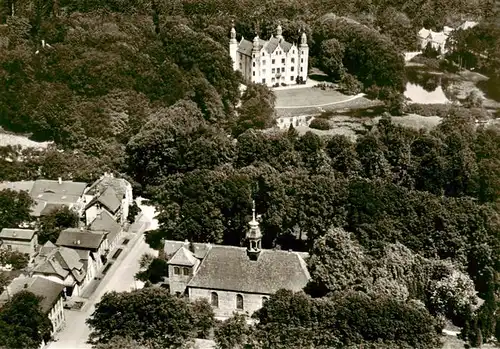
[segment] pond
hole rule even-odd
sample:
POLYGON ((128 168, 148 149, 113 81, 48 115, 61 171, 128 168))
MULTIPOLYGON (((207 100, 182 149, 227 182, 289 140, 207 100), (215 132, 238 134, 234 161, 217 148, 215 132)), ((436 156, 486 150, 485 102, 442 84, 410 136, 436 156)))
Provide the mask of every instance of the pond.
POLYGON ((446 95, 447 87, 451 81, 442 74, 427 71, 421 67, 407 67, 406 71, 408 80, 404 94, 408 98, 414 103, 427 104, 442 104, 450 102, 450 97, 446 95))
POLYGON ((437 86, 436 89, 430 92, 423 87, 419 85, 408 82, 404 93, 405 97, 409 98, 413 103, 426 104, 442 104, 450 102, 446 96, 441 86, 437 86))

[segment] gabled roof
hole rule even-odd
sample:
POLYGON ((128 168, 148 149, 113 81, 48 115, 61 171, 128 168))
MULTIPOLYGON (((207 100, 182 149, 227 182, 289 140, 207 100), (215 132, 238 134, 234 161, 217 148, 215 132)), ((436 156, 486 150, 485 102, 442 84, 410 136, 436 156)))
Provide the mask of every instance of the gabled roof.
POLYGON ((242 39, 239 44, 238 47, 237 52, 248 56, 251 56, 252 51, 253 47, 253 43, 251 41, 244 39, 242 39))
POLYGON ((42 256, 46 256, 55 249, 57 248, 51 241, 47 241, 41 248, 39 252, 39 255, 42 256))
POLYGON ((274 52, 274 51, 278 46, 278 45, 282 48, 284 52, 288 52, 291 48, 293 44, 289 43, 282 39, 281 40, 275 37, 271 37, 269 41, 268 41, 264 43, 263 48, 270 54, 274 52))
POLYGON ((0 301, 4 302, 8 300, 9 297, 21 291, 26 290, 33 293, 38 296, 42 297, 40 304, 41 308, 44 313, 49 313, 62 295, 62 291, 64 290, 64 285, 47 279, 42 277, 27 277, 21 276, 21 277, 14 279, 8 287, 10 295, 5 292, 0 296, 0 301))
POLYGON ((186 266, 194 266, 197 262, 197 260, 193 253, 188 250, 183 246, 175 253, 173 257, 168 260, 168 264, 186 266))
POLYGON ((87 192, 88 195, 97 195, 98 192, 102 193, 108 188, 112 187, 118 198, 120 201, 125 196, 130 184, 128 181, 122 178, 117 178, 109 174, 105 174, 90 186, 87 192))
POLYGON ((54 249, 45 255, 41 255, 33 271, 35 273, 40 273, 46 275, 56 275, 63 279, 64 279, 71 273, 76 281, 80 283, 85 278, 85 272, 83 264, 80 260, 80 257, 76 250, 64 247, 59 247, 54 249))
MULTIPOLYGON (((191 249, 190 244, 188 241, 183 242, 181 241, 166 240, 164 244, 164 251, 167 258, 171 258, 181 247, 185 247, 189 250, 191 249)), ((194 250, 194 256, 198 259, 203 259, 206 255, 211 247, 211 244, 199 243, 191 243, 192 247, 194 250)))
POLYGON ((56 241, 56 245, 74 248, 85 249, 92 249, 97 250, 101 244, 105 237, 105 232, 94 232, 86 230, 81 230, 77 228, 69 228, 62 231, 59 236, 58 240, 56 241))
POLYGON ((109 241, 113 241, 120 232, 122 228, 121 226, 113 217, 107 210, 103 209, 90 224, 88 228, 92 231, 107 231, 108 235, 107 237, 109 241))
POLYGON ((104 206, 110 211, 114 213, 119 209, 121 205, 121 201, 118 197, 118 195, 112 187, 107 187, 100 195, 93 198, 87 205, 85 209, 89 208, 96 203, 99 203, 104 206))
POLYGON ((5 239, 26 240, 32 240, 35 234, 35 230, 27 229, 7 228, 5 228, 1 230, 0 235, 0 240, 5 239))
POLYGON ((57 180, 48 180, 42 179, 40 180, 36 180, 29 194, 34 198, 41 194, 48 193, 71 196, 82 196, 88 183, 81 182, 65 181, 61 181, 61 183, 57 180))
POLYGON ((302 290, 306 285, 310 277, 303 259, 300 253, 274 250, 261 250, 259 258, 255 261, 250 260, 247 254, 246 248, 214 245, 206 255, 196 273, 188 284, 188 287, 204 288, 209 289, 264 294, 272 294, 281 289, 288 289, 294 291, 302 290))

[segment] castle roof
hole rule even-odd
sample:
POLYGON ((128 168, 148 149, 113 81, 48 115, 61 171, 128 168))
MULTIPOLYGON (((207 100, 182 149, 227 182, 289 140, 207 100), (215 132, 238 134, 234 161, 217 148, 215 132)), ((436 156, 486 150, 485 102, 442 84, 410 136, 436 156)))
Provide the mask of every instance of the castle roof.
POLYGON ((203 259, 199 268, 188 284, 188 287, 239 292, 265 294, 272 294, 281 289, 288 289, 294 291, 299 291, 305 287, 310 277, 302 253, 276 250, 261 250, 258 260, 252 260, 248 257, 246 248, 229 246, 211 245, 208 249, 206 255, 203 259))
MULTIPOLYGON (((276 38, 277 37, 271 37, 268 41, 259 38, 259 47, 265 49, 269 54, 273 53, 276 48, 280 45, 284 52, 289 52, 293 45, 285 40, 276 38)), ((238 52, 247 56, 251 56, 253 48, 253 42, 242 38, 238 46, 238 52)))

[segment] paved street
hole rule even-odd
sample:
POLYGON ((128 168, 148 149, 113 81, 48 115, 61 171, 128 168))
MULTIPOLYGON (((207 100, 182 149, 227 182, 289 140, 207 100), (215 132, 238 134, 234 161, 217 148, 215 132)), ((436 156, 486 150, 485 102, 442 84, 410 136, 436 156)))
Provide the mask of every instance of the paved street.
MULTIPOLYGON (((56 335, 57 341, 52 342, 48 347, 50 349, 76 349, 91 348, 90 344, 86 344, 90 331, 85 321, 93 312, 95 308, 94 306, 106 292, 113 291, 119 292, 132 290, 136 287, 142 287, 142 283, 134 281, 134 276, 139 269, 139 259, 145 252, 157 254, 156 251, 150 249, 144 240, 143 234, 137 234, 128 244, 121 255, 109 270, 96 290, 94 294, 87 302, 81 311, 65 311, 66 319, 66 324, 64 329, 56 335)), ((150 223, 146 230, 153 230, 157 228, 158 223, 154 216, 154 208, 140 205, 142 211, 145 217, 150 223)))

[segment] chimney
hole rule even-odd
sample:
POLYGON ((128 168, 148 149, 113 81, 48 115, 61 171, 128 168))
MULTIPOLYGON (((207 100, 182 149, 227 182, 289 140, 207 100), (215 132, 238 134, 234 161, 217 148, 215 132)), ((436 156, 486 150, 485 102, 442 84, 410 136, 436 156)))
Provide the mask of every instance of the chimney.
POLYGON ((79 241, 78 239, 76 242, 77 245, 80 245, 81 243, 80 239, 79 241))
POLYGON ((62 177, 58 177, 58 183, 61 184, 62 184, 62 177))

